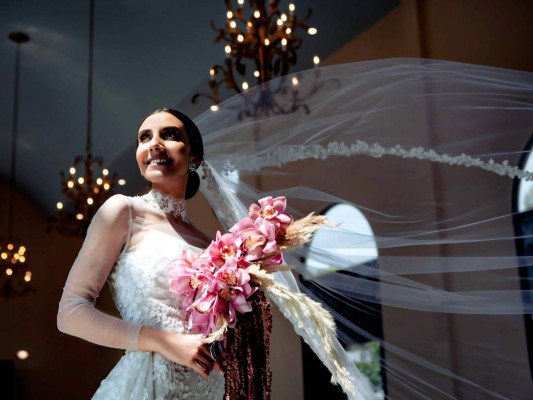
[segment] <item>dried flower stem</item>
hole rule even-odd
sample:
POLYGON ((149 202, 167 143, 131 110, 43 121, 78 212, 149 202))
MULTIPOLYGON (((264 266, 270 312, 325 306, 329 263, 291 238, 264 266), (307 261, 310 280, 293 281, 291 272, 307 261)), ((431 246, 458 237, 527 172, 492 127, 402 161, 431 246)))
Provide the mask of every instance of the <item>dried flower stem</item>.
POLYGON ((351 382, 351 377, 348 371, 342 364, 340 356, 337 352, 334 342, 336 335, 336 328, 334 320, 330 313, 323 308, 321 304, 311 299, 303 293, 295 292, 283 285, 275 281, 272 276, 255 265, 248 268, 248 272, 253 276, 254 281, 261 283, 262 289, 272 296, 283 299, 286 306, 286 311, 294 315, 298 315, 303 316, 311 322, 314 331, 319 337, 324 356, 322 361, 327 363, 332 375, 331 382, 340 385, 347 394, 355 396, 355 389, 351 382))
POLYGON ((327 226, 332 227, 338 226, 336 224, 326 217, 321 215, 316 215, 312 213, 303 218, 295 221, 287 228, 279 244, 280 251, 284 251, 302 246, 309 242, 311 239, 313 234, 319 229, 327 226))

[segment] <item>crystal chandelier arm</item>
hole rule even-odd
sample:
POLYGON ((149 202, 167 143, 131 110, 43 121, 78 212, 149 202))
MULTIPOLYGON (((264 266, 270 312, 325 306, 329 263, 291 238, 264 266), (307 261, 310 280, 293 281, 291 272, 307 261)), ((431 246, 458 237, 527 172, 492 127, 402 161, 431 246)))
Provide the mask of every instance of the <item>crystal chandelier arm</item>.
POLYGON ((95 302, 113 267, 126 241, 130 223, 129 210, 130 204, 126 196, 116 195, 105 202, 95 215, 89 228, 85 241, 74 263, 67 279, 59 306, 57 321, 59 330, 97 344, 109 347, 131 350, 137 350, 137 340, 141 325, 128 322, 101 312, 95 308, 95 302))

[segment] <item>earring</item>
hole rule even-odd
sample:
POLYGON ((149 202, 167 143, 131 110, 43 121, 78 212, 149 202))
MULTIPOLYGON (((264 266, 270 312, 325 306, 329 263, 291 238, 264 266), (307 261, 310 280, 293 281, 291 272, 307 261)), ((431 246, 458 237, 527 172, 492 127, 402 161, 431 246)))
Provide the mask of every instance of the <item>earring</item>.
POLYGON ((191 172, 195 171, 197 168, 196 164, 195 164, 191 162, 188 167, 188 171, 191 172))

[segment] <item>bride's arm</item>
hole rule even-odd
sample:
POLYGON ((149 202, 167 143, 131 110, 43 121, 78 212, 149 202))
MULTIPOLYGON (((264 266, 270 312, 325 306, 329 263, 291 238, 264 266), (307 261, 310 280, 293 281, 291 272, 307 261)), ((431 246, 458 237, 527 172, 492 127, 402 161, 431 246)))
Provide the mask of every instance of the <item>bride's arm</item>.
POLYGON ((57 318, 58 330, 76 336, 91 342, 109 347, 131 350, 150 351, 159 353, 170 360, 189 367, 206 376, 215 365, 220 371, 220 365, 213 362, 209 355, 209 349, 202 343, 200 335, 178 334, 168 333, 157 329, 128 322, 101 312, 93 306, 125 243, 128 234, 130 221, 128 198, 118 195, 110 198, 102 205, 92 220, 85 240, 68 276, 60 303, 57 318))
POLYGON ((129 203, 127 197, 116 195, 107 200, 100 208, 94 217, 88 230, 85 240, 68 276, 60 303, 57 318, 58 329, 65 333, 73 335, 97 344, 115 348, 137 350, 138 335, 142 325, 127 322, 121 319, 106 314, 94 308, 95 302, 125 242, 129 228, 129 203))

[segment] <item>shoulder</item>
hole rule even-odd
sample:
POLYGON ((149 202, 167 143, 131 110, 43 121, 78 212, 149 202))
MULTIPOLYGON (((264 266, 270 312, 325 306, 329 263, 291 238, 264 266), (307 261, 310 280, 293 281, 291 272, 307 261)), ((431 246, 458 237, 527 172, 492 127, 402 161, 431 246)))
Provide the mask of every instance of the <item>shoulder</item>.
POLYGON ((98 210, 95 215, 94 220, 109 226, 123 225, 128 224, 131 205, 131 198, 120 194, 116 194, 107 199, 98 210))

